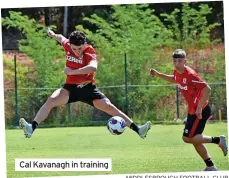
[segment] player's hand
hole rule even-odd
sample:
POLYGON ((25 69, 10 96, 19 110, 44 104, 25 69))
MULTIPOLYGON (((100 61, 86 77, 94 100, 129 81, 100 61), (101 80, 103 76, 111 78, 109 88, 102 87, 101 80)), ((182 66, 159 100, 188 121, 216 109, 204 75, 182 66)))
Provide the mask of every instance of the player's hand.
POLYGON ((73 70, 68 67, 65 67, 64 72, 66 75, 73 75, 73 70))
POLYGON ((47 32, 48 36, 51 37, 55 36, 55 33, 49 28, 48 27, 47 32))
POLYGON ((196 112, 195 113, 198 119, 202 119, 202 108, 201 107, 197 107, 196 112))
POLYGON ((150 75, 153 76, 157 76, 158 72, 156 69, 150 69, 150 75))

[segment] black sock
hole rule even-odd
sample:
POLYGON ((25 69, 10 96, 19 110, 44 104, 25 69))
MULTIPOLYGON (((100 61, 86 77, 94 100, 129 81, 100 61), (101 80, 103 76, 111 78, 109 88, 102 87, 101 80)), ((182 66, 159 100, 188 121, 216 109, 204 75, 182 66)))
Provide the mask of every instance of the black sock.
POLYGON ((207 167, 215 166, 214 165, 212 161, 211 158, 209 158, 205 160, 204 161, 207 167))
POLYGON ((138 133, 138 127, 135 123, 131 123, 130 128, 131 129, 138 133))
POLYGON ((220 137, 212 137, 212 142, 211 143, 219 144, 220 140, 220 137))
POLYGON ((33 132, 35 130, 38 125, 39 124, 35 121, 32 121, 32 126, 33 132))

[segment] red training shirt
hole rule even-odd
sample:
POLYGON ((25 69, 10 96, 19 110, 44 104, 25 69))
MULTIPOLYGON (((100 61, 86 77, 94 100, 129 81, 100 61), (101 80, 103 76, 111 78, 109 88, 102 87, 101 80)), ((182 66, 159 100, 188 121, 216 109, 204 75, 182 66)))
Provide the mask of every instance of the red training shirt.
MULTIPOLYGON (((83 52, 82 56, 80 57, 75 55, 71 48, 68 38, 62 42, 62 47, 63 45, 66 55, 66 67, 68 67, 74 70, 74 69, 78 69, 83 67, 87 65, 93 60, 97 60, 96 58, 96 54, 95 50, 91 45, 87 45, 83 52)), ((67 75, 66 82, 64 83, 69 84, 79 84, 87 81, 91 81, 93 83, 95 82, 94 75, 94 71, 93 73, 87 74, 71 75, 67 75)))
MULTIPOLYGON (((179 74, 174 68, 174 78, 177 84, 180 91, 184 97, 188 105, 188 113, 191 114, 195 114, 196 109, 202 96, 202 89, 206 87, 207 85, 207 83, 201 79, 197 73, 191 68, 187 66, 185 67, 187 69, 181 74, 179 74)), ((207 100, 205 104, 204 103, 202 110, 208 103, 208 101, 207 100)))

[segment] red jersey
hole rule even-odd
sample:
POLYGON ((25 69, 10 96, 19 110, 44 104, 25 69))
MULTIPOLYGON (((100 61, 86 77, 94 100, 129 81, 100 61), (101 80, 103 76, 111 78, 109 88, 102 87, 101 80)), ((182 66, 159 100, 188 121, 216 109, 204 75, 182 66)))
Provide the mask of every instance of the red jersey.
MULTIPOLYGON (((186 67, 186 71, 181 74, 179 74, 175 69, 174 72, 174 78, 177 84, 180 91, 188 104, 188 113, 191 114, 195 114, 196 109, 202 96, 202 89, 206 87, 207 85, 207 83, 201 79, 197 73, 191 68, 187 66, 186 67)), ((202 110, 208 103, 208 101, 207 100, 205 104, 204 103, 202 110)))
MULTIPOLYGON (((68 39, 62 42, 62 47, 63 45, 66 55, 66 67, 68 67, 72 69, 78 69, 83 67, 87 65, 93 60, 97 60, 96 58, 96 54, 95 50, 91 45, 87 45, 83 52, 82 56, 76 56, 72 50, 68 39)), ((66 82, 66 84, 79 84, 88 81, 95 82, 94 75, 94 71, 93 73, 76 75, 67 75, 66 82)))

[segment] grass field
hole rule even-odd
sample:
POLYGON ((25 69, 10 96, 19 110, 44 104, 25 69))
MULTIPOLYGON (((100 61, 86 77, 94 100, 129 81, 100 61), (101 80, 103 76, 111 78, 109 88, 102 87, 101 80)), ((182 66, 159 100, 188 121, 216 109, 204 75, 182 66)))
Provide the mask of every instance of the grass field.
MULTIPOLYGON (((143 140, 139 136, 129 129, 127 129, 121 136, 114 136, 109 133, 105 127, 86 127, 37 129, 32 138, 28 139, 25 139, 22 130, 6 130, 7 160, 7 173, 8 177, 18 177, 53 176, 71 176, 82 175, 105 174, 153 173, 166 172, 182 172, 199 171, 205 167, 204 163, 195 151, 192 145, 183 143, 181 138, 183 127, 183 125, 154 125, 149 132, 147 138, 143 140), (15 172, 15 158, 112 158, 112 172, 15 172)), ((229 170, 228 157, 224 157, 222 152, 216 144, 208 144, 207 147, 213 160, 218 168, 221 170, 229 170)), ((205 134, 214 136, 222 134, 227 135, 227 123, 216 123, 214 124, 208 124, 205 130, 205 134)))

